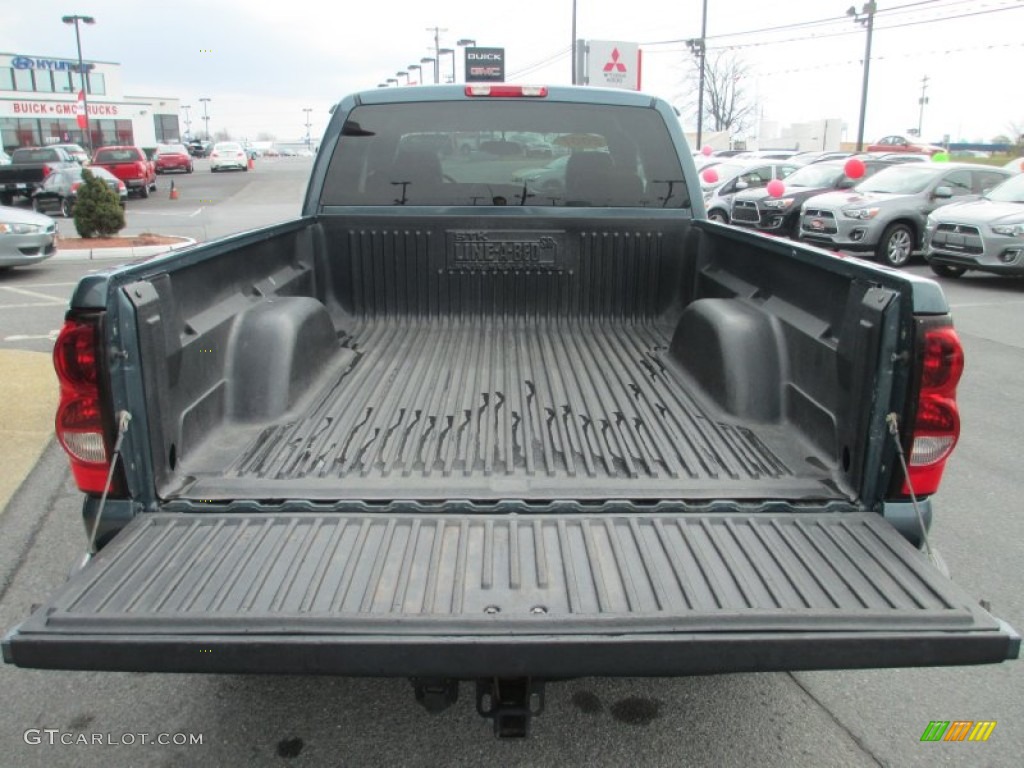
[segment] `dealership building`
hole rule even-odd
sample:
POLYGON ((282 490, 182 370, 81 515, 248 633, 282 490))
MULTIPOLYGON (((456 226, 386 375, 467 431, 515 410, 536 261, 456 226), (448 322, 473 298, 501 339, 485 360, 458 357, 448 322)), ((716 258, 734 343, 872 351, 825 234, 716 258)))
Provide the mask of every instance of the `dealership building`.
MULTIPOLYGON (((0 53, 0 142, 7 153, 19 147, 63 143, 75 143, 85 146, 84 133, 77 123, 78 100, 81 84, 78 61, 17 53, 0 53)), ((181 136, 179 125, 179 100, 175 98, 124 95, 121 64, 89 60, 83 62, 86 70, 86 97, 92 146, 129 145, 152 147, 159 143, 179 141, 181 136)))

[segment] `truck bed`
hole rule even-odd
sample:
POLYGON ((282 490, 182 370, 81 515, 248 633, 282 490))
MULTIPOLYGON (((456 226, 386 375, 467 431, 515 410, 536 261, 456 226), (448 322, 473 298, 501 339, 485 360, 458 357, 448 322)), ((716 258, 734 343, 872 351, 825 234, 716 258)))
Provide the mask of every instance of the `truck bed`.
POLYGON ((610 230, 572 212, 539 233, 528 219, 487 221, 468 237, 456 218, 379 229, 370 221, 330 216, 239 253, 132 283, 125 290, 138 316, 147 401, 167 404, 151 436, 161 496, 205 500, 300 498, 316 500, 573 499, 719 499, 854 500, 859 448, 848 435, 863 434, 862 424, 844 423, 849 414, 865 418, 847 399, 873 386, 874 367, 858 366, 862 378, 843 379, 842 359, 879 343, 884 316, 895 307, 894 292, 784 259, 771 264, 738 241, 727 250, 680 218, 620 222, 610 230), (537 241, 551 250, 532 265, 487 262, 486 249, 468 250, 464 243, 485 234, 501 256, 529 253, 537 241))

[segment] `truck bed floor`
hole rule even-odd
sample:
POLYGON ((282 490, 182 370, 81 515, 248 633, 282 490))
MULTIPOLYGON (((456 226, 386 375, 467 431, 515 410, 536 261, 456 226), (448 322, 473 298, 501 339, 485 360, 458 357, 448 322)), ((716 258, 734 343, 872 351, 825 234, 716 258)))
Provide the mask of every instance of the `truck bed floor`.
POLYGON ((277 485, 283 498, 301 489, 303 498, 504 498, 508 494, 536 498, 754 497, 841 498, 821 457, 807 457, 807 447, 792 444, 792 432, 779 425, 743 425, 721 418, 668 356, 669 332, 652 322, 479 318, 403 318, 366 320, 351 329, 342 342, 357 354, 340 376, 334 375, 284 421, 255 431, 250 427, 218 436, 219 449, 191 463, 188 496, 248 497, 258 487, 261 496, 277 485), (568 478, 587 478, 574 488, 568 478))

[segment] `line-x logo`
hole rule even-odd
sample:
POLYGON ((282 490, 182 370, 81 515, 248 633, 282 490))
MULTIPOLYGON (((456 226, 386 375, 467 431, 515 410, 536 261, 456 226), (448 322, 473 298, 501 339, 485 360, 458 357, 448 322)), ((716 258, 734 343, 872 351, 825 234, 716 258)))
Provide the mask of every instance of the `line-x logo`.
POLYGON ((923 742, 950 741, 988 741, 998 721, 930 721, 919 741, 923 742))

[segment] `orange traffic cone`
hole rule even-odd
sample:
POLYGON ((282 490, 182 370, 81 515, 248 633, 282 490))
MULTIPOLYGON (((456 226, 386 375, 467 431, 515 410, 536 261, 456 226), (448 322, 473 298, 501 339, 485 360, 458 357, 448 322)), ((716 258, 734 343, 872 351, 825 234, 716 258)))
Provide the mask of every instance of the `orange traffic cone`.
POLYGON ((253 170, 255 166, 254 160, 251 154, 248 160, 248 168, 249 170, 253 170))
POLYGON ((179 193, 175 186, 174 182, 172 179, 170 188, 169 197, 171 200, 175 200, 179 199, 179 193))

